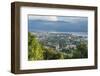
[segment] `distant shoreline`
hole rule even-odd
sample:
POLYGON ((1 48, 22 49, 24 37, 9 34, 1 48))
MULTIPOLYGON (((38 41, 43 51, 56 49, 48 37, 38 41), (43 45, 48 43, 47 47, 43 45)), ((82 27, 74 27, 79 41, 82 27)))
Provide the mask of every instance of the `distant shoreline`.
POLYGON ((65 34, 70 34, 80 36, 88 36, 88 32, 38 32, 40 31, 37 32, 35 31, 30 33, 49 33, 58 34, 58 33, 62 34, 67 33, 65 34))

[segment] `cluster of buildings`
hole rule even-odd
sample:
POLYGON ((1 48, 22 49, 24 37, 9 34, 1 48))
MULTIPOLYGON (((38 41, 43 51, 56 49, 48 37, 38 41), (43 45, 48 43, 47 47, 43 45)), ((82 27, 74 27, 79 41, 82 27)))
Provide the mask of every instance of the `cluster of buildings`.
POLYGON ((32 34, 36 35, 37 39, 43 44, 45 48, 52 48, 58 51, 65 49, 67 50, 68 49, 76 49, 76 47, 79 43, 80 45, 80 42, 83 42, 87 44, 87 38, 88 40, 87 35, 85 36, 77 35, 70 33, 62 33, 58 32, 60 33, 56 32, 35 32, 32 34))

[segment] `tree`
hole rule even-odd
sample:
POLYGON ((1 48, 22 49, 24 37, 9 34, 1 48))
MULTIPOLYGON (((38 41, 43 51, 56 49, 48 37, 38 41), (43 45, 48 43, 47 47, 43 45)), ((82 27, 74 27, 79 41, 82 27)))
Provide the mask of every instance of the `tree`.
POLYGON ((77 45, 77 48, 80 52, 81 58, 87 58, 88 54, 87 45, 85 43, 81 43, 78 47, 77 45))
POLYGON ((88 56, 87 44, 83 43, 79 43, 81 44, 77 45, 77 49, 74 51, 73 52, 73 57, 76 58, 87 58, 88 56))
POLYGON ((36 38, 34 34, 33 36, 31 33, 28 33, 28 59, 31 60, 42 60, 43 58, 43 50, 42 46, 36 38))
POLYGON ((44 56, 45 61, 46 60, 59 59, 64 59, 64 57, 63 53, 55 51, 54 49, 50 48, 49 49, 45 49, 44 56))

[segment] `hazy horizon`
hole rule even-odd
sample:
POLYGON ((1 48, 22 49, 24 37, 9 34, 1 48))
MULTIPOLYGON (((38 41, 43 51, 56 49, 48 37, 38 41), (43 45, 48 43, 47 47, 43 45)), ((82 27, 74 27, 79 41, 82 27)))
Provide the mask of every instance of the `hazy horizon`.
POLYGON ((28 18, 28 31, 31 32, 87 32, 88 30, 88 18, 86 17, 80 17, 76 16, 78 17, 74 16, 40 16, 36 15, 38 16, 34 15, 29 15, 28 18))

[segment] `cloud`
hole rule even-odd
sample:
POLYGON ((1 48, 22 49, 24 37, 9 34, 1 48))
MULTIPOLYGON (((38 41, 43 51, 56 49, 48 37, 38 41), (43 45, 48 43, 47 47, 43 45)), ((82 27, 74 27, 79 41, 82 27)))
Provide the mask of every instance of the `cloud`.
POLYGON ((58 21, 58 18, 55 16, 50 16, 49 15, 48 20, 54 21, 58 21))
POLYGON ((48 21, 62 21, 72 23, 76 23, 83 22, 86 21, 84 22, 88 21, 88 18, 86 17, 72 16, 49 16, 35 15, 30 15, 29 18, 29 20, 35 20, 48 21))
POLYGON ((61 21, 73 23, 77 23, 83 21, 81 22, 86 21, 87 21, 87 17, 76 17, 72 16, 74 17, 70 16, 66 16, 68 17, 59 17, 59 21, 61 21))
POLYGON ((48 32, 52 32, 50 31, 57 32, 87 32, 88 24, 88 18, 86 17, 82 17, 68 16, 35 16, 31 15, 30 17, 29 15, 29 22, 28 20, 29 24, 28 22, 29 26, 28 24, 29 31, 39 31, 39 32, 43 31, 46 32, 44 31, 48 32))
POLYGON ((29 16, 29 20, 39 20, 52 21, 58 21, 58 18, 55 16, 34 16, 36 15, 32 16, 33 15, 29 16))

